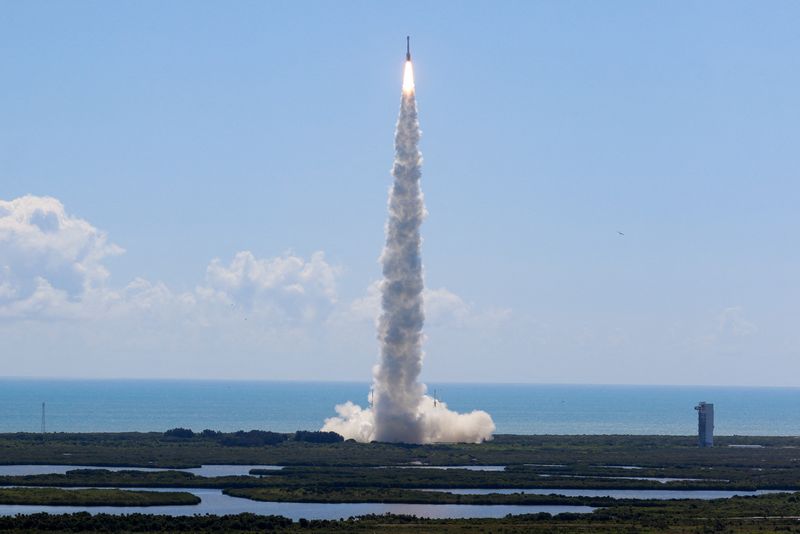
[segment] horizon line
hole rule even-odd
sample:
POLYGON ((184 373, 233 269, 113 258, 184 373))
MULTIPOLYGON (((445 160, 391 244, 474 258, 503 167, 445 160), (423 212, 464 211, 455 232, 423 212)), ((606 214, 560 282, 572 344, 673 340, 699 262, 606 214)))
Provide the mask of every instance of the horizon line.
MULTIPOLYGON (((7 380, 34 381, 34 380, 51 381, 122 381, 139 382, 152 381, 175 382, 227 382, 250 383, 293 383, 336 384, 359 384, 369 385, 372 381, 352 380, 295 379, 243 378, 212 378, 182 377, 69 377, 47 376, 0 376, 0 381, 7 380)), ((731 384, 691 384, 635 383, 572 382, 529 382, 507 381, 480 381, 428 380, 420 383, 441 384, 501 386, 595 386, 622 387, 640 387, 705 388, 800 389, 800 385, 731 384)))

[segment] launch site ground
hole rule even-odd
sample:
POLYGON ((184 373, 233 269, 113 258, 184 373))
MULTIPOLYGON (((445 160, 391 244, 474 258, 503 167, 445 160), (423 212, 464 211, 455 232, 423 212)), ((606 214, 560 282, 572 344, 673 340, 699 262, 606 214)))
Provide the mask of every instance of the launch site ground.
POLYGON ((484 444, 443 444, 421 445, 343 442, 315 443, 327 437, 319 433, 281 434, 264 432, 239 434, 209 433, 187 437, 154 433, 38 434, 0 434, 0 463, 7 466, 62 466, 60 474, 11 474, 9 469, 0 472, 0 504, 105 506, 194 505, 198 501, 189 488, 216 488, 232 498, 279 503, 389 503, 467 505, 555 505, 592 507, 591 513, 531 514, 494 519, 423 519, 407 516, 371 516, 358 520, 310 521, 258 515, 185 517, 153 515, 35 515, 0 517, 0 530, 39 531, 93 531, 116 524, 115 530, 145 532, 165 529, 173 531, 254 531, 268 529, 291 530, 305 528, 360 532, 387 530, 395 532, 542 532, 575 531, 598 532, 747 532, 800 531, 800 472, 800 437, 717 437, 714 448, 698 448, 694 436, 535 436, 501 435, 484 444), (238 475, 204 476, 182 470, 215 464, 275 466, 238 475), (685 491, 745 493, 720 499, 686 498, 685 491), (653 498, 649 492, 683 492, 680 499, 653 498), (634 498, 611 498, 603 493, 621 494, 634 498), (106 488, 78 491, 68 488, 106 488))

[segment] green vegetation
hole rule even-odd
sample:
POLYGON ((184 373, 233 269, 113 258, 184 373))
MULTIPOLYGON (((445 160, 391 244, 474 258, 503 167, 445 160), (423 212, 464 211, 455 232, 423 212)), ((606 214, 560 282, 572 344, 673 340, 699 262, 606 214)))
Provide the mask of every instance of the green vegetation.
POLYGON ((180 471, 157 471, 153 472, 129 470, 115 471, 104 469, 76 469, 63 474, 56 474, 0 477, 0 485, 13 486, 96 487, 140 487, 163 488, 215 488, 248 487, 261 484, 263 479, 245 476, 239 477, 203 477, 180 471))
POLYGON ((298 430, 294 435, 294 441, 303 441, 311 443, 336 443, 344 441, 343 437, 335 432, 311 431, 302 431, 298 430))
POLYGON ((598 507, 613 506, 625 504, 629 505, 650 506, 657 501, 628 499, 621 500, 605 497, 568 497, 559 495, 509 494, 463 495, 441 492, 388 488, 354 488, 342 489, 341 488, 237 488, 222 490, 229 496, 246 498, 258 501, 277 502, 364 503, 445 504, 498 505, 565 505, 598 507))
MULTIPOLYGON (((336 487, 427 488, 518 488, 628 489, 683 490, 717 489, 724 490, 795 489, 799 486, 796 471, 769 473, 760 472, 756 475, 746 470, 728 473, 730 478, 718 479, 715 474, 705 473, 704 478, 697 480, 679 480, 663 483, 652 480, 642 480, 629 470, 623 476, 616 473, 595 478, 591 475, 550 475, 536 470, 476 471, 461 469, 424 469, 340 467, 291 467, 277 472, 250 485, 257 486, 314 486, 323 485, 336 487)), ((581 473, 580 466, 575 466, 575 473, 581 473)), ((660 476, 669 476, 677 473, 669 472, 660 476)))
MULTIPOLYGON (((0 529, 21 532, 127 531, 242 532, 317 529, 321 531, 362 532, 592 532, 750 532, 800 531, 800 495, 788 493, 709 501, 692 499, 666 501, 522 494, 461 495, 420 490, 438 488, 469 488, 716 489, 721 490, 800 489, 800 437, 720 437, 714 449, 698 449, 692 436, 499 436, 491 443, 419 445, 375 443, 359 444, 329 433, 301 431, 290 435, 261 431, 226 433, 178 428, 162 433, 86 434, 49 434, 45 439, 35 434, 0 434, 0 457, 5 464, 118 465, 179 468, 209 464, 276 464, 288 466, 282 470, 253 471, 254 476, 203 477, 180 471, 110 471, 106 469, 76 469, 63 474, 0 477, 0 485, 27 487, 1 491, 2 502, 22 502, 42 504, 109 505, 116 499, 173 499, 198 498, 186 493, 136 492, 117 490, 60 490, 55 487, 131 488, 136 487, 184 488, 197 487, 219 488, 232 497, 281 502, 368 502, 425 504, 583 505, 598 508, 593 514, 527 515, 495 520, 431 520, 394 516, 370 516, 356 520, 291 522, 286 518, 249 515, 195 518, 134 515, 126 516, 40 515, 0 519, 0 529), (432 466, 506 465, 504 472, 432 468, 432 466), (664 483, 640 477, 684 479, 664 483), (728 445, 762 445, 758 448, 728 447, 728 445)), ((120 505, 132 505, 131 501, 119 500, 120 505)))
MULTIPOLYGON (((377 443, 359 444, 351 441, 332 443, 311 443, 294 440, 294 434, 282 434, 269 445, 250 448, 225 447, 222 440, 241 433, 222 433, 206 430, 189 438, 176 438, 160 433, 89 433, 83 434, 51 433, 43 440, 41 434, 26 433, 0 434, 1 462, 10 464, 40 463, 177 467, 188 467, 212 463, 353 466, 401 465, 417 461, 432 465, 492 465, 537 464, 633 465, 658 468, 667 465, 699 466, 718 465, 753 465, 754 460, 763 467, 796 467, 800 462, 796 449, 800 447, 800 437, 716 437, 717 447, 710 449, 697 449, 695 438, 690 436, 530 436, 498 435, 493 441, 481 444, 452 444, 418 445, 377 443), (763 448, 731 448, 731 444, 746 445, 761 444, 763 448)), ((263 432, 267 436, 278 434, 263 432)))
POLYGON ((288 435, 273 432, 256 430, 252 430, 247 432, 241 431, 229 434, 220 434, 215 438, 220 445, 228 447, 260 447, 280 444, 288 439, 288 435))
POLYGON ((293 527, 292 520, 278 516, 263 516, 252 514, 244 514, 224 516, 201 515, 193 516, 176 516, 139 514, 121 515, 80 513, 72 514, 52 515, 44 513, 6 517, 0 516, 0 531, 18 533, 55 532, 114 532, 118 533, 133 532, 197 532, 208 533, 231 532, 238 533, 247 532, 284 531, 293 527))
POLYGON ((405 534, 425 532, 453 534, 486 532, 507 533, 554 533, 577 532, 605 534, 616 533, 670 533, 703 534, 717 532, 740 534, 787 532, 800 532, 795 516, 800 515, 800 500, 793 495, 779 494, 712 501, 666 501, 649 507, 623 506, 599 510, 591 514, 561 514, 555 517, 545 513, 511 516, 502 519, 426 520, 411 516, 373 515, 338 521, 316 520, 301 520, 294 523, 285 517, 244 514, 225 516, 187 516, 179 517, 137 514, 117 516, 104 514, 92 515, 87 513, 64 515, 35 514, 30 516, 0 517, 0 532, 170 532, 295 532, 300 531, 369 533, 374 532, 389 532, 393 534, 405 534))
POLYGON ((164 432, 164 438, 170 438, 189 439, 194 437, 194 433, 191 429, 179 428, 174 428, 164 432))
POLYGON ((280 471, 252 471, 261 477, 199 477, 184 473, 110 473, 94 470, 73 472, 69 474, 20 477, 0 477, 0 485, 203 487, 302 487, 307 486, 425 488, 587 488, 752 490, 759 489, 800 489, 800 437, 719 437, 717 448, 698 449, 692 437, 671 436, 499 436, 490 443, 420 445, 342 442, 333 433, 309 432, 285 434, 257 431, 226 434, 208 430, 198 434, 188 429, 174 429, 165 433, 49 434, 45 440, 35 434, 0 434, 0 457, 5 464, 38 464, 118 465, 175 468, 194 467, 204 464, 277 464, 290 466, 280 471), (474 465, 507 465, 505 472, 428 469, 374 468, 380 466, 407 466, 420 463, 432 466, 474 465), (638 477, 695 479, 663 483, 638 477), (760 444, 761 448, 727 447, 731 444, 747 445, 760 444), (632 465, 640 469, 623 469, 632 465))
POLYGON ((0 462, 7 464, 55 464, 160 467, 170 468, 195 467, 204 464, 264 464, 330 466, 371 466, 402 465, 417 462, 433 465, 489 465, 564 464, 570 466, 633 465, 656 469, 667 468, 700 469, 711 467, 751 467, 793 469, 800 466, 800 437, 716 437, 717 447, 710 449, 697 449, 695 438, 688 436, 525 436, 499 435, 493 441, 482 444, 453 444, 419 445, 375 443, 361 444, 353 442, 315 443, 296 439, 296 434, 282 434, 260 431, 225 433, 206 430, 187 438, 155 433, 124 433, 50 434, 43 440, 41 435, 32 433, 0 434, 0 462), (253 446, 229 446, 227 441, 247 441, 252 436, 253 446), (727 447, 732 444, 744 445, 761 444, 763 448, 727 447))
POLYGON ((55 488, 0 488, 0 504, 9 505, 85 506, 150 506, 173 505, 195 505, 200 503, 200 498, 190 493, 182 492, 133 491, 113 489, 85 489, 67 490, 55 488))
POLYGON ((59 474, 0 477, 0 485, 13 486, 97 487, 220 488, 304 488, 308 487, 436 489, 449 488, 527 488, 622 489, 689 490, 712 489, 749 491, 761 488, 794 490, 799 486, 797 478, 777 477, 768 485, 762 480, 727 481, 710 479, 706 481, 676 481, 663 484, 658 482, 631 478, 598 478, 542 477, 536 473, 522 472, 492 472, 460 470, 386 468, 386 469, 343 467, 332 468, 294 467, 278 471, 269 471, 270 475, 261 477, 243 476, 205 477, 179 471, 111 471, 104 469, 78 469, 59 474))

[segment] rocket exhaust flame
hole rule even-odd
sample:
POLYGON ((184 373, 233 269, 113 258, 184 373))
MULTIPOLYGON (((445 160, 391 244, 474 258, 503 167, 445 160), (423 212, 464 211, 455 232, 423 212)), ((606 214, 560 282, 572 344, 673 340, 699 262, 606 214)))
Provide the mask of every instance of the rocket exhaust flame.
POLYGON ((410 59, 405 62, 402 89, 404 94, 410 93, 414 93, 415 90, 414 81, 413 65, 410 59))
POLYGON ((446 442, 481 442, 491 438, 495 426, 488 413, 476 410, 468 414, 459 414, 448 409, 445 403, 426 395, 426 387, 418 381, 423 359, 422 343, 424 318, 423 307, 423 282, 420 226, 426 214, 420 184, 422 158, 418 148, 420 133, 416 105, 413 71, 409 48, 404 71, 401 105, 395 136, 395 159, 392 173, 394 180, 389 196, 386 242, 381 258, 384 279, 381 284, 382 310, 378 323, 378 337, 380 344, 380 361, 374 370, 374 381, 370 408, 364 409, 349 402, 336 406, 337 416, 326 420, 323 430, 337 432, 347 439, 352 438, 362 442, 379 441, 417 443, 446 442))

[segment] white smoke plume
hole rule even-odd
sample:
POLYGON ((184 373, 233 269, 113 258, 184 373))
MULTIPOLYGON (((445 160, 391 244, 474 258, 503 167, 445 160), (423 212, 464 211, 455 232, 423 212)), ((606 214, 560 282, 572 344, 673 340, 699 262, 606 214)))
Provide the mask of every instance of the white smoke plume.
POLYGON ((446 442, 481 442, 491 438, 495 426, 488 413, 481 411, 459 414, 448 409, 446 405, 426 395, 426 387, 418 381, 421 370, 423 355, 422 346, 424 317, 420 227, 426 214, 420 184, 422 158, 418 148, 420 134, 411 64, 410 60, 406 62, 401 105, 395 137, 395 158, 392 174, 394 179, 389 198, 386 244, 382 254, 383 278, 381 283, 382 313, 378 322, 378 337, 380 344, 380 361, 374 370, 372 408, 364 409, 350 402, 336 406, 338 416, 327 419, 323 428, 363 442, 375 441, 417 443, 446 442))

